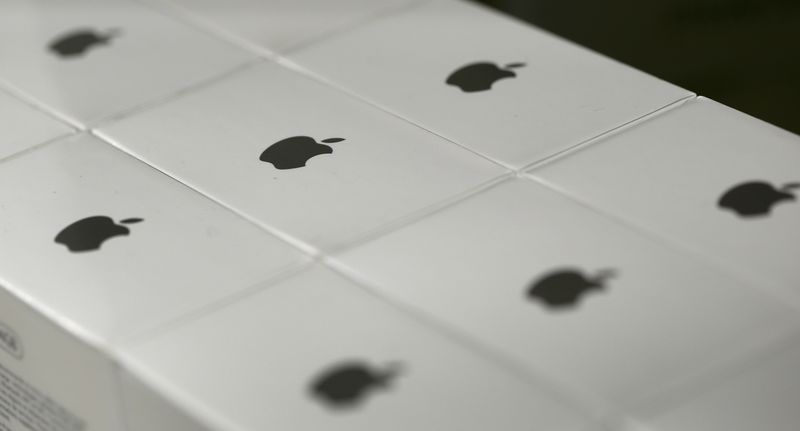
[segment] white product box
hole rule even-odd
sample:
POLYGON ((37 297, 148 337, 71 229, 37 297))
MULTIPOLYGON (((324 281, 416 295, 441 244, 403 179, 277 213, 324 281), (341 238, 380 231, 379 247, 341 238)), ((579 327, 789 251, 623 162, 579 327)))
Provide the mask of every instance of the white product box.
POLYGON ((533 375, 518 376, 482 348, 462 344, 450 333, 325 266, 310 264, 307 255, 251 222, 86 132, 46 144, 3 162, 0 172, 0 286, 0 431, 155 431, 296 429, 363 430, 484 430, 496 425, 505 430, 594 431, 586 409, 550 383, 533 375))
POLYGON ((4 161, 0 173, 0 243, 0 366, 0 428, 4 431, 105 431, 124 430, 116 373, 114 347, 157 330, 180 316, 193 315, 307 260, 298 250, 130 156, 86 133, 38 147, 21 156, 4 161))
POLYGON ((0 431, 616 431, 620 430, 679 431, 799 430, 800 301, 798 137, 471 3, 448 0, 74 0, 10 0, 0 3, 0 28, 16 37, 0 39, 0 109, 0 185, 0 431), (729 190, 759 197, 767 185, 780 206, 729 205, 729 190), (89 52, 72 44, 93 37, 89 52))

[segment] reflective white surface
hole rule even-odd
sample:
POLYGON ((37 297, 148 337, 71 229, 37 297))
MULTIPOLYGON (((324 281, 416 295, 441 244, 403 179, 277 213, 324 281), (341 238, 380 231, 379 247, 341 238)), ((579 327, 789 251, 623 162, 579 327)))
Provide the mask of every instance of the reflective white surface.
MULTIPOLYGON (((660 116, 531 172, 534 177, 539 178, 590 205, 620 217, 659 235, 667 241, 676 243, 746 279, 756 287, 774 287, 787 291, 800 305, 800 267, 796 263, 800 252, 800 205, 795 197, 763 206, 765 214, 744 217, 728 208, 719 207, 718 202, 727 191, 744 182, 763 181, 777 188, 800 181, 800 137, 767 124, 707 99, 699 99, 685 104, 660 116)), ((799 195, 798 190, 789 190, 790 194, 799 195)))
POLYGON ((455 1, 433 1, 334 36, 324 42, 289 54, 289 59, 311 72, 425 128, 516 169, 547 157, 691 95, 687 91, 583 49, 548 34, 465 2, 455 1), (490 90, 466 93, 458 87, 446 84, 448 77, 460 67, 476 62, 492 62, 517 75, 494 82, 490 90), (524 67, 506 68, 515 63, 524 63, 524 67))
POLYGON ((397 309, 327 269, 316 267, 265 289, 257 294, 141 343, 124 349, 125 357, 169 385, 180 388, 181 396, 199 406, 208 406, 241 429, 257 429, 398 430, 524 430, 537 429, 565 431, 588 429, 585 417, 577 410, 553 399, 545 385, 538 390, 514 375, 498 369, 486 360, 397 309), (380 369, 391 365, 398 372, 385 387, 376 387, 353 405, 331 406, 313 396, 312 385, 319 375, 342 361, 363 363, 380 369))
POLYGON ((4 286, 97 339, 111 342, 141 333, 253 286, 303 258, 300 253, 285 243, 128 155, 89 135, 81 135, 36 149, 22 157, 4 162, 0 171, 0 217, 3 227, 0 231, 0 273, 4 286), (121 220, 138 217, 145 220, 127 226, 129 234, 110 237, 95 250, 71 252, 65 244, 55 242, 56 235, 72 223, 90 216, 107 216, 122 226, 121 220))
POLYGON ((795 312, 787 306, 623 226, 532 181, 520 178, 500 185, 426 219, 335 257, 349 271, 391 298, 423 311, 479 339, 486 347, 503 353, 531 372, 552 376, 595 402, 632 408, 723 358, 739 354, 766 335, 799 324, 795 312), (559 283, 555 289, 583 292, 566 305, 552 306, 528 293, 544 276, 566 270, 575 271, 588 281, 605 278, 596 288, 577 280, 559 283))
POLYGON ((223 82, 101 129, 99 133, 121 147, 187 184, 255 220, 261 225, 287 234, 314 248, 327 249, 347 244, 401 219, 464 193, 506 173, 502 168, 451 143, 344 94, 272 63, 260 65, 232 76, 223 82), (330 152, 311 157, 304 166, 279 169, 272 163, 259 160, 263 151, 285 139, 304 135, 311 146, 327 146, 330 152), (334 143, 322 143, 329 138, 344 139, 334 143))
POLYGON ((0 23, 4 36, 0 40, 0 79, 75 122, 84 125, 162 98, 225 72, 251 59, 251 54, 157 11, 135 2, 123 0, 77 0, 66 2, 39 0, 9 0, 3 2, 0 23), (50 45, 75 32, 90 30, 101 36, 112 35, 106 43, 93 44, 79 55, 63 57, 51 50, 50 45))

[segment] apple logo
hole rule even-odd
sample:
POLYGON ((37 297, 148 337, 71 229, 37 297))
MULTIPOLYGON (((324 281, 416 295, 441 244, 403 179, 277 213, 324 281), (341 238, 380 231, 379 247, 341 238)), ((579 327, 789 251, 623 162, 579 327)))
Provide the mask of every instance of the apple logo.
MULTIPOLYGON (((116 236, 124 236, 129 234, 130 230, 125 226, 115 223, 110 217, 104 216, 91 216, 77 221, 62 229, 55 238, 55 242, 66 246, 72 252, 81 252, 98 250, 104 241, 116 236)), ((135 224, 144 220, 140 218, 128 218, 120 221, 119 223, 126 224, 135 224)))
POLYGON ((463 66, 452 73, 446 80, 446 84, 458 87, 465 92, 476 92, 489 90, 496 81, 506 78, 516 77, 516 73, 509 69, 524 67, 526 63, 511 63, 502 68, 491 62, 477 62, 463 66))
MULTIPOLYGON (((318 143, 313 138, 306 136, 295 136, 278 141, 262 152, 259 159, 262 161, 271 163, 276 168, 281 170, 298 168, 305 166, 307 161, 313 157, 322 154, 330 154, 334 151, 330 146, 318 143)), ((326 143, 334 143, 344 141, 344 138, 329 138, 320 141, 326 143)))
POLYGON ((16 332, 2 322, 0 322, 0 349, 4 350, 13 357, 21 360, 24 355, 24 351, 21 339, 16 333, 16 332))
POLYGON ((549 308, 567 308, 576 306, 584 294, 592 290, 601 290, 605 288, 604 284, 606 280, 616 275, 616 271, 612 269, 604 269, 599 271, 592 277, 585 276, 579 269, 567 268, 553 271, 536 280, 527 291, 528 298, 542 303, 549 308))
POLYGON ((96 45, 103 45, 108 44, 111 39, 119 35, 120 31, 117 29, 110 30, 105 33, 101 33, 86 29, 79 29, 60 36, 53 41, 49 46, 50 50, 62 57, 75 57, 83 55, 87 50, 96 45))
POLYGON ((313 396, 323 403, 332 408, 338 409, 355 407, 361 403, 366 395, 376 388, 386 389, 401 370, 401 366, 395 363, 389 364, 384 370, 374 369, 369 365, 360 361, 345 361, 332 366, 320 374, 312 383, 310 389, 313 396))
POLYGON ((749 181, 737 185, 731 188, 722 195, 718 202, 720 208, 732 210, 742 217, 752 217, 765 216, 769 214, 773 205, 782 201, 791 201, 796 200, 796 196, 790 192, 794 189, 800 188, 800 183, 788 183, 779 189, 766 182, 760 181, 749 181))

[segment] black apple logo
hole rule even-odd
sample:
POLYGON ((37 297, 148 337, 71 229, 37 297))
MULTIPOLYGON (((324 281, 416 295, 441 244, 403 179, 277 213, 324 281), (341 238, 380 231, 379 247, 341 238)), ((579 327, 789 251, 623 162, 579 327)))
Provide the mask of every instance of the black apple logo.
POLYGON ((447 84, 459 87, 463 92, 476 92, 489 90, 496 81, 506 78, 516 77, 516 73, 509 69, 524 67, 526 63, 511 63, 506 65, 505 68, 501 68, 494 63, 488 62, 476 62, 464 66, 458 69, 449 76, 446 81, 447 84))
POLYGON ((616 271, 612 269, 605 269, 598 271, 595 275, 590 277, 586 276, 578 269, 567 268, 553 271, 536 280, 528 290, 527 295, 530 299, 538 301, 550 308, 566 308, 576 306, 584 294, 593 290, 601 290, 605 288, 604 284, 606 280, 616 275, 616 271))
MULTIPOLYGON (((81 252, 98 250, 104 241, 116 236, 124 236, 129 234, 130 230, 125 226, 115 223, 110 217, 104 216, 92 216, 77 221, 64 228, 55 238, 55 242, 64 245, 72 252, 81 252)), ((144 220, 140 218, 129 218, 119 221, 123 224, 135 224, 144 220)))
POLYGON ((732 210, 742 217, 755 217, 768 215, 775 204, 782 201, 792 201, 796 200, 796 196, 789 191, 800 188, 800 183, 789 183, 778 189, 766 182, 760 181, 750 181, 739 184, 731 188, 722 195, 718 202, 720 208, 732 210))
POLYGON ((336 364, 323 372, 312 382, 310 389, 313 396, 323 403, 330 407, 338 409, 355 407, 362 402, 365 396, 377 388, 384 389, 388 388, 393 379, 399 374, 402 367, 398 364, 390 364, 382 370, 374 369, 368 364, 358 361, 348 361, 336 364))
POLYGON ((117 29, 110 30, 105 33, 101 33, 86 29, 79 29, 60 36, 49 45, 50 50, 62 57, 75 57, 83 55, 89 49, 94 46, 108 44, 111 39, 119 35, 120 31, 117 29))
MULTIPOLYGON (((330 146, 318 143, 313 138, 306 136, 294 136, 274 143, 261 153, 259 160, 273 164, 275 168, 282 170, 298 168, 305 166, 307 161, 313 157, 322 154, 330 154, 334 151, 330 146)), ((329 138, 320 141, 326 143, 335 143, 343 141, 343 138, 329 138)))

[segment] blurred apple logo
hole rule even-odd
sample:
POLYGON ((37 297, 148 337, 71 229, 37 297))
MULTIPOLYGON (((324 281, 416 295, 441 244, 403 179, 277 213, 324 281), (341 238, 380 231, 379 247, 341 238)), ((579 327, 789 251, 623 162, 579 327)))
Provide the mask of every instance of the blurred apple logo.
POLYGON ((49 45, 49 49, 58 56, 68 58, 81 56, 93 47, 107 44, 121 33, 118 29, 113 29, 103 33, 88 29, 78 29, 62 35, 57 38, 49 45))
POLYGON ((23 349, 21 340, 13 330, 2 322, 0 322, 0 349, 6 352, 16 359, 22 359, 23 355, 23 349))
POLYGON ((721 197, 717 203, 720 208, 729 210, 744 218, 760 217, 769 215, 773 206, 778 203, 786 201, 796 201, 796 196, 790 191, 800 188, 800 183, 788 183, 779 188, 777 188, 767 182, 759 181, 749 181, 735 186, 726 191, 721 197))
POLYGON ((384 368, 377 368, 361 361, 345 361, 334 365, 322 372, 312 383, 310 389, 313 396, 328 407, 336 409, 350 408, 355 407, 363 403, 367 395, 371 394, 377 389, 387 389, 399 374, 401 366, 397 364, 390 364, 384 368))
POLYGON ((524 67, 525 63, 511 63, 502 68, 491 62, 476 62, 464 66, 451 73, 446 80, 446 84, 458 87, 464 92, 470 93, 489 90, 496 81, 507 78, 512 78, 517 76, 513 69, 524 67))
POLYGON ((576 306, 581 300, 584 295, 590 292, 604 290, 607 280, 615 276, 617 271, 610 269, 605 269, 598 271, 593 275, 586 275, 582 270, 571 268, 565 268, 552 271, 535 280, 527 291, 527 298, 544 304, 547 308, 558 309, 571 308, 576 306))

